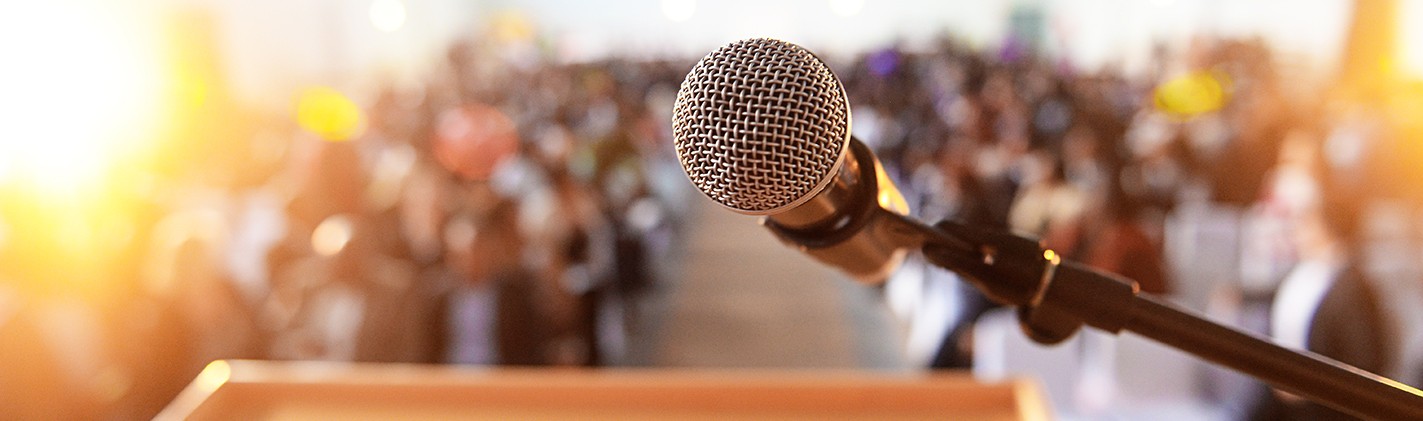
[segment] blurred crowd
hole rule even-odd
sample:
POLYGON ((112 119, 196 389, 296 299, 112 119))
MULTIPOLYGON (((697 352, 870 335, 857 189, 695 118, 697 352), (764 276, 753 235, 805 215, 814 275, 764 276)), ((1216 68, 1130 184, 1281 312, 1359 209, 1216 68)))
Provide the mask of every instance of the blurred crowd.
MULTIPOLYGON (((1367 261, 1367 245, 1380 243, 1365 230, 1374 225, 1411 245, 1420 196, 1417 187, 1402 183, 1409 160, 1417 158, 1378 99, 1329 84, 1307 84, 1283 74, 1290 71, 1259 41, 1199 41, 1177 56, 1160 51, 1146 73, 1129 78, 1108 70, 1088 74, 1032 54, 1028 45, 1010 42, 994 52, 974 51, 947 40, 924 52, 890 48, 859 56, 843 75, 853 104, 854 133, 877 151, 921 220, 951 219, 1036 237, 1058 254, 1138 281, 1141 291, 1165 296, 1292 347, 1316 352, 1367 370, 1414 382, 1419 378, 1417 345, 1408 323, 1416 322, 1419 278, 1416 266, 1403 270, 1367 261), (1405 222, 1393 225, 1365 215, 1378 208, 1401 209, 1405 222), (1231 251, 1211 254, 1195 248, 1223 248, 1231 251)), ((912 360, 936 367, 971 368, 974 320, 997 306, 950 272, 914 269, 902 271, 886 286, 890 306, 910 323, 908 351, 912 360)), ((1223 397, 1230 412, 1268 419, 1339 415, 1258 386, 1245 397, 1223 397)), ((1418 253, 1414 245, 1390 253, 1418 253)))
MULTIPOLYGON (((127 284, 98 303, 63 287, 43 288, 45 274, 19 263, 36 253, 24 249, 22 229, 6 249, 0 309, 0 408, 22 419, 138 419, 153 416, 211 360, 254 359, 560 366, 626 365, 637 362, 626 344, 638 318, 639 298, 657 284, 662 261, 674 250, 683 182, 671 148, 669 115, 683 65, 628 60, 553 65, 540 51, 472 40, 451 46, 439 70, 416 86, 389 83, 366 101, 364 130, 311 130, 296 123, 302 113, 331 111, 297 109, 298 117, 260 117, 252 134, 205 161, 188 165, 153 188, 133 242, 134 265, 113 268, 114 284, 127 284)), ((0 219, 19 227, 28 215, 15 204, 0 219)), ((222 135, 204 134, 190 142, 214 141, 222 135)))
MULTIPOLYGON (((353 138, 324 138, 284 118, 264 118, 233 153, 191 166, 148 190, 149 206, 130 234, 132 265, 115 267, 112 276, 132 278, 121 295, 102 304, 60 288, 36 287, 53 261, 29 264, 24 221, 34 210, 15 203, 0 208, 7 234, 0 299, 0 408, 16 408, 20 418, 145 418, 160 409, 209 361, 228 358, 474 364, 591 366, 637 364, 627 341, 640 322, 640 299, 660 284, 668 257, 676 251, 689 189, 671 148, 670 113, 678 84, 692 61, 609 60, 574 64, 556 63, 536 47, 471 40, 452 45, 438 70, 417 85, 388 83, 363 103, 367 127, 353 138)), ((852 100, 855 135, 876 150, 921 220, 953 219, 1039 237, 1059 254, 1139 281, 1142 289, 1211 311, 1282 342, 1408 381, 1418 380, 1420 354, 1404 331, 1417 308, 1397 305, 1421 280, 1419 270, 1374 270, 1366 263, 1368 223, 1377 203, 1393 203, 1415 216, 1422 186, 1383 181, 1408 168, 1404 136, 1371 100, 1284 79, 1268 48, 1254 42, 1202 42, 1182 54, 1161 53, 1156 68, 1130 78, 1107 71, 1089 74, 1037 55, 1024 43, 982 52, 945 39, 928 49, 885 48, 836 63, 852 100), (1198 227, 1221 215, 1231 233, 1224 270, 1195 269, 1198 227)), ((928 270, 913 260, 885 288, 890 308, 914 322, 908 336, 912 360, 933 367, 968 367, 974 319, 995 306, 947 272, 928 270)), ((1265 416, 1316 410, 1279 394, 1263 392, 1240 411, 1265 416)))

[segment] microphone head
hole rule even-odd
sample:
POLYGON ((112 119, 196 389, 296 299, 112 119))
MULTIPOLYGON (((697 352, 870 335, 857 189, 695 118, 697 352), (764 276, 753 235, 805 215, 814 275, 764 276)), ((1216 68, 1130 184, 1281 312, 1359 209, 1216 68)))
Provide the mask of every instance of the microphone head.
POLYGON ((725 46, 701 59, 685 78, 678 92, 673 113, 673 134, 680 163, 695 186, 714 201, 741 213, 761 215, 778 213, 807 201, 826 186, 840 166, 850 135, 850 108, 843 85, 821 60, 802 47, 783 41, 763 38, 738 41, 725 46))

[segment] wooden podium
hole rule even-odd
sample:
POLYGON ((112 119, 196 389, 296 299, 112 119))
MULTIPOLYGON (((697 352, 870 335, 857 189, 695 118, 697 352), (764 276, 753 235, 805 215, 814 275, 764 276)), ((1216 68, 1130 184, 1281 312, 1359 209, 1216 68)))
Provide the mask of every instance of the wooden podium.
POLYGON ((209 365, 156 419, 165 420, 362 420, 575 419, 583 420, 674 419, 877 419, 1044 420, 1052 418, 1040 388, 1033 381, 1023 380, 995 383, 976 382, 968 373, 886 373, 847 371, 719 371, 668 369, 525 369, 305 362, 217 361, 209 365))

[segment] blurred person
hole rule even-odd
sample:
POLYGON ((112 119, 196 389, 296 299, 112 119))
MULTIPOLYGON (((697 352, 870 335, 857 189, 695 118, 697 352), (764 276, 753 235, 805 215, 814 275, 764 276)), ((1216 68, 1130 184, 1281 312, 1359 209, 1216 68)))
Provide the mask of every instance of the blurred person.
POLYGON ((600 301, 614 264, 612 250, 614 238, 603 212, 603 205, 596 189, 587 187, 580 174, 594 175, 597 163, 589 161, 593 156, 575 136, 576 130, 562 130, 556 125, 536 139, 535 149, 528 154, 537 182, 529 186, 521 198, 518 222, 527 239, 529 266, 544 285, 539 290, 545 318, 551 321, 557 348, 555 362, 560 365, 602 364, 602 345, 597 334, 600 301))
POLYGON ((421 189, 419 174, 422 170, 419 153, 406 141, 369 135, 357 141, 366 144, 366 156, 370 157, 368 164, 370 179, 362 194, 362 210, 366 215, 372 232, 382 240, 375 246, 388 256, 409 262, 418 268, 424 268, 435 263, 439 252, 438 240, 431 240, 430 236, 419 236, 422 232, 411 230, 413 224, 406 223, 405 218, 411 209, 403 205, 412 199, 411 191, 421 189))
POLYGON ((1123 276, 1137 282, 1142 292, 1163 295, 1171 292, 1161 250, 1143 228, 1139 220, 1140 205, 1134 202, 1119 185, 1113 182, 1099 188, 1083 215, 1081 242, 1073 248, 1080 250, 1080 261, 1090 266, 1123 276))
MULTIPOLYGON (((1381 373, 1393 366, 1396 333, 1392 321, 1383 310, 1379 287, 1363 272, 1358 259, 1359 204, 1331 199, 1308 209, 1299 216, 1293 235, 1299 254, 1299 261, 1290 271, 1273 297, 1270 314, 1270 333, 1277 343, 1287 347, 1314 352, 1373 373, 1381 373)), ((1271 419, 1346 420, 1355 418, 1281 391, 1261 393, 1260 401, 1249 415, 1251 419, 1271 419)))
POLYGON ((220 245, 222 269, 224 274, 233 285, 249 310, 259 308, 270 293, 272 272, 275 266, 271 258, 275 249, 281 247, 291 228, 290 218, 286 211, 288 201, 279 177, 281 167, 289 158, 292 135, 296 128, 276 123, 269 123, 279 128, 255 132, 237 161, 243 164, 240 177, 236 177, 227 189, 215 192, 214 202, 204 205, 218 208, 228 228, 225 241, 220 245))
POLYGON ((1167 220, 1170 214, 1188 193, 1196 174, 1192 174, 1195 158, 1183 125, 1170 120, 1162 112, 1141 110, 1133 117, 1120 149, 1121 156, 1109 157, 1103 167, 1110 167, 1115 174, 1108 175, 1111 186, 1101 188, 1121 189, 1130 201, 1136 225, 1153 243, 1164 243, 1167 220))
POLYGON ((601 356, 604 363, 614 363, 625 360, 628 331, 640 320, 638 306, 642 297, 653 287, 656 280, 650 245, 665 228, 667 211, 660 201, 653 197, 648 184, 646 170, 633 141, 635 134, 627 128, 633 126, 631 121, 615 131, 615 135, 595 146, 597 165, 594 180, 610 240, 611 257, 610 268, 605 271, 606 280, 601 282, 606 285, 589 298, 598 300, 594 314, 596 337, 600 338, 601 356))
POLYGON ((101 331, 97 313, 86 304, 72 297, 40 295, 14 286, 21 281, 0 274, 0 401, 0 409, 6 418, 23 419, 97 419, 111 410, 112 400, 125 392, 113 390, 114 382, 123 382, 124 372, 116 371, 117 364, 102 351, 111 347, 101 331))
POLYGON ((408 263, 385 255, 379 248, 380 240, 360 216, 339 214, 322 221, 313 232, 311 241, 314 254, 298 260, 277 275, 276 289, 266 318, 275 331, 271 351, 274 358, 378 362, 415 362, 425 360, 433 344, 434 294, 427 290, 428 285, 416 283, 415 268, 408 263))
MULTIPOLYGON (((916 257, 905 263, 906 270, 902 270, 886 285, 886 298, 900 317, 909 321, 906 349, 911 360, 932 368, 964 369, 972 366, 972 340, 973 324, 986 312, 1000 305, 992 302, 975 287, 959 278, 958 274, 935 268, 916 257)), ((923 165, 909 185, 922 196, 920 206, 916 207, 919 217, 929 221, 952 220, 973 226, 1001 226, 985 197, 986 193, 970 167, 973 162, 966 152, 976 145, 957 140, 946 147, 932 164, 923 165)))
POLYGON ((288 197, 287 211, 294 228, 289 238, 301 243, 308 241, 311 230, 327 218, 339 214, 355 214, 364 210, 365 193, 370 183, 370 172, 365 164, 356 141, 333 142, 316 140, 308 135, 301 135, 293 144, 293 152, 285 173, 279 180, 288 197))
POLYGON ((1109 143, 1100 138, 1097 132, 1090 124, 1080 123, 1067 128, 1061 139, 1059 152, 1062 162, 1064 177, 1079 189, 1089 192, 1104 189, 1107 184, 1115 181, 1117 171, 1113 166, 1116 160, 1109 156, 1115 152, 1109 143))
POLYGON ((445 311, 447 348, 445 354, 446 361, 463 364, 494 363, 515 366, 539 366, 570 363, 565 358, 558 342, 560 324, 567 324, 555 313, 566 309, 567 303, 549 298, 561 296, 561 291, 550 291, 557 286, 540 280, 538 274, 528 266, 528 241, 520 227, 520 204, 509 199, 494 204, 482 218, 460 213, 453 219, 447 231, 449 267, 464 280, 446 304, 445 311))
POLYGON ((1291 126, 1288 102, 1281 91, 1272 67, 1270 55, 1261 47, 1244 44, 1231 44, 1221 50, 1230 59, 1221 65, 1230 72, 1229 76, 1240 89, 1236 90, 1223 112, 1231 133, 1226 145, 1216 158, 1211 177, 1212 200, 1221 204, 1243 207, 1252 204, 1262 189, 1268 172, 1280 153, 1281 143, 1291 126))
MULTIPOLYGON (((1380 373, 1393 368, 1395 348, 1393 320, 1383 313, 1377 284, 1367 276, 1361 265, 1361 198, 1329 185, 1331 177, 1320 149, 1323 140, 1315 121, 1300 119, 1293 122, 1282 141, 1278 161, 1269 174, 1259 204, 1255 206, 1255 230, 1245 232, 1256 245, 1274 245, 1273 254, 1245 255, 1246 264, 1284 266, 1276 282, 1245 284, 1245 305, 1265 309, 1264 329, 1281 345, 1318 353, 1371 372, 1380 373)), ((1253 419, 1353 419, 1283 392, 1270 391, 1259 385, 1261 391, 1246 414, 1253 419)))
POLYGON ((1178 195, 1186 188, 1191 176, 1192 156, 1185 136, 1179 133, 1175 133, 1159 144, 1149 146, 1134 153, 1132 162, 1122 172, 1121 181, 1126 184, 1125 188, 1147 209, 1160 213, 1164 213, 1174 208, 1179 200, 1178 195))
POLYGON ((1061 143, 1074 124, 1076 111, 1071 96, 1068 91, 1067 82, 1064 78, 1054 78, 1046 77, 1041 71, 1033 75, 1043 83, 1049 85, 1040 100, 1033 104, 1031 116, 1031 124, 1032 148, 1051 148, 1061 143))
POLYGON ((529 357, 538 354, 537 346, 519 346, 519 338, 539 338, 543 330, 531 325, 539 321, 533 317, 521 323, 524 336, 500 337, 505 332, 499 323, 509 322, 507 313, 500 319, 500 305, 510 297, 502 294, 516 283, 529 283, 527 274, 521 268, 522 241, 512 227, 510 203, 501 203, 481 219, 466 211, 453 215, 445 226, 443 235, 446 273, 426 281, 447 283, 450 289, 439 305, 438 351, 440 363, 491 365, 500 363, 513 364, 515 356, 529 357), (508 352, 500 351, 515 348, 534 348, 508 352))
POLYGON ((277 194, 281 203, 285 229, 281 238, 271 243, 265 255, 273 290, 288 287, 277 284, 283 280, 277 279, 275 274, 288 271, 291 265, 312 255, 311 239, 314 229, 327 218, 340 214, 357 214, 364 210, 366 192, 370 185, 368 169, 363 165, 357 145, 350 141, 342 142, 321 141, 306 133, 294 133, 286 165, 269 182, 269 188, 277 194))
POLYGON ((1122 141, 1128 129, 1130 116, 1142 107, 1137 101, 1139 96, 1134 94, 1129 83, 1119 75, 1111 73, 1099 74, 1073 77, 1071 86, 1075 105, 1074 124, 1082 124, 1088 126, 1094 135, 1093 139, 1097 140, 1101 158, 1107 161, 1107 165, 1114 168, 1121 167, 1116 161, 1121 154, 1120 150, 1122 141))
MULTIPOLYGON (((1403 192, 1393 191, 1399 183, 1389 182, 1401 172, 1396 158, 1392 161, 1384 155, 1395 151, 1397 135, 1384 119, 1388 112, 1375 104, 1335 99, 1326 104, 1329 129, 1324 140, 1322 151, 1334 182, 1343 188, 1361 194, 1389 195, 1403 192)), ((1411 162, 1401 166, 1411 166, 1411 162)))
POLYGON ((155 414, 183 389, 208 364, 215 360, 263 358, 266 336, 256 316, 257 309, 222 261, 231 242, 232 228, 222 213, 214 209, 199 207, 195 209, 181 209, 164 218, 154 228, 146 263, 142 295, 133 309, 136 313, 133 343, 142 345, 135 350, 134 393, 129 399, 138 407, 137 414, 155 414))
POLYGON ((1079 218, 1085 208, 1086 196, 1081 190, 1067 181, 1065 171, 1060 161, 1043 151, 1036 151, 1030 155, 1033 165, 1028 170, 1023 187, 1017 196, 1010 211, 1009 220, 1010 228, 1018 233, 1041 237, 1047 246, 1067 256, 1073 256, 1080 235, 1079 218))
POLYGON ((442 258, 441 228, 451 209, 456 208, 458 187, 456 179, 450 171, 437 164, 430 151, 417 149, 416 158, 399 186, 399 195, 395 205, 400 224, 399 230, 412 259, 423 264, 436 262, 442 258))
POLYGON ((556 362, 561 365, 599 364, 601 360, 599 339, 597 335, 598 300, 607 284, 606 279, 612 263, 610 248, 612 238, 595 199, 566 170, 554 167, 549 174, 549 184, 546 189, 527 198, 523 204, 520 222, 530 237, 530 246, 539 278, 545 285, 541 290, 547 318, 552 321, 556 339, 556 362))
POLYGON ((1284 132, 1276 162, 1265 175, 1259 200, 1248 210, 1244 228, 1242 250, 1242 280, 1246 294, 1256 294, 1273 289, 1284 272, 1297 260, 1298 244, 1291 233, 1294 221, 1299 220, 1300 215, 1321 204, 1323 163, 1319 148, 1319 137, 1310 129, 1300 126, 1284 132))

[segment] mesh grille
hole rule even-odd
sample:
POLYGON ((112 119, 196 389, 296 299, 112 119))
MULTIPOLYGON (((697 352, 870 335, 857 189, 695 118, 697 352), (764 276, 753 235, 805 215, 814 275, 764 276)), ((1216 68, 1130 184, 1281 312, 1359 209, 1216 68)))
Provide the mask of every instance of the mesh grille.
POLYGON ((685 78, 677 95, 673 116, 675 147, 680 161, 694 185, 713 200, 744 213, 767 214, 798 203, 813 194, 830 179, 849 137, 849 108, 843 86, 825 64, 807 50, 787 42, 770 39, 750 39, 729 44, 701 59, 685 78))

